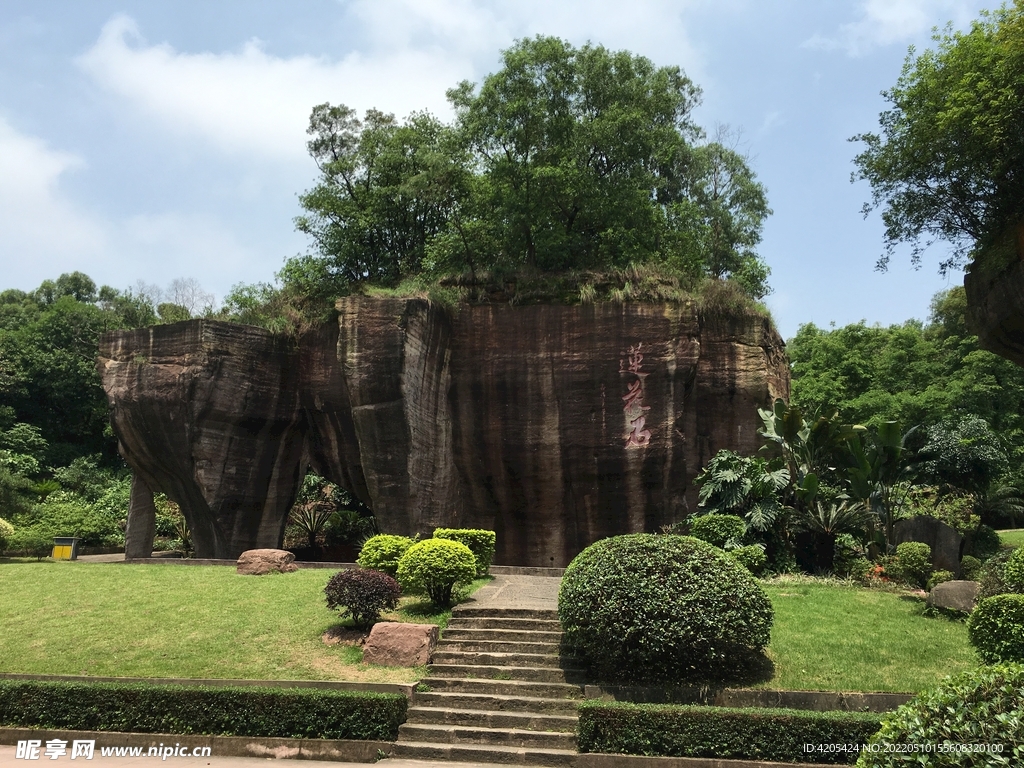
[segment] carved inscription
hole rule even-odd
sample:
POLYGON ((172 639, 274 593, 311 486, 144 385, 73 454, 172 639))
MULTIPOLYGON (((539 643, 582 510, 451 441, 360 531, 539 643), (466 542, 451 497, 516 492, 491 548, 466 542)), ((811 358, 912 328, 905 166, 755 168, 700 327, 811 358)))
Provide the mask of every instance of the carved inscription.
POLYGON ((642 353, 642 341, 636 345, 629 347, 627 357, 620 360, 620 373, 632 374, 636 378, 629 382, 627 394, 622 397, 624 404, 624 413, 627 425, 627 431, 624 437, 626 448, 638 448, 648 446, 651 440, 651 430, 645 429, 646 413, 651 408, 644 405, 644 380, 648 374, 641 369, 644 357, 642 353))

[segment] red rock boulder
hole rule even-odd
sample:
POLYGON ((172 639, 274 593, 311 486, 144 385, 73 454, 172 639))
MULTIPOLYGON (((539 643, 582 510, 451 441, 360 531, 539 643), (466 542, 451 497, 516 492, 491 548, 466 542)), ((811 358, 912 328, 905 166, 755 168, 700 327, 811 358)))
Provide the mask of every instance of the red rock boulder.
POLYGON ((418 666, 427 664, 436 646, 439 634, 437 625, 380 622, 375 624, 364 646, 363 662, 387 666, 418 666))
POLYGON ((271 573, 287 573, 296 571, 297 567, 294 563, 294 555, 288 551, 276 549, 254 549, 243 552, 238 559, 236 567, 237 573, 241 575, 265 575, 271 573))

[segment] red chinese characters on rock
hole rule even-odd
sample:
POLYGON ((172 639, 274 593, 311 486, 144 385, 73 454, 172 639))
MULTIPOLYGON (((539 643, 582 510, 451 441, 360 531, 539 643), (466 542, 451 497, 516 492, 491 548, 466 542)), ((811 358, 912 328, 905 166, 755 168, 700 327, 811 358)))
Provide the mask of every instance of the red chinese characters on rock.
POLYGON ((644 385, 644 380, 648 374, 642 371, 642 364, 644 357, 641 351, 642 341, 636 345, 629 347, 627 359, 620 359, 620 373, 627 373, 632 374, 637 378, 628 384, 628 393, 621 398, 624 402, 624 412, 628 427, 628 430, 624 436, 626 449, 645 447, 650 443, 652 434, 650 430, 645 429, 646 413, 651 407, 643 405, 644 385))

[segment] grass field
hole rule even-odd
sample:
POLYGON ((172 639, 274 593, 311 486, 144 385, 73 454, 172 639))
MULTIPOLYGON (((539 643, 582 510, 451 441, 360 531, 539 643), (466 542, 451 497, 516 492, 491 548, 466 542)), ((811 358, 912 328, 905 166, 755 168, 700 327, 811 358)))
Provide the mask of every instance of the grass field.
POLYGON ((760 687, 791 689, 916 692, 949 675, 978 665, 978 661, 966 638, 966 628, 962 622, 924 616, 924 601, 905 595, 797 577, 780 577, 764 584, 776 612, 769 654, 775 664, 775 679, 760 687))
MULTIPOLYGON (((237 575, 233 568, 213 566, 127 565, 44 561, 0 564, 0 672, 139 677, 227 678, 412 682, 424 676, 424 669, 378 667, 361 663, 362 649, 344 645, 326 646, 319 637, 327 628, 341 623, 338 614, 327 609, 323 589, 333 570, 304 568, 290 574, 255 577, 237 575)), ((404 597, 399 615, 389 617, 414 622, 445 622, 450 613, 432 615, 420 601, 404 597)))
MULTIPOLYGON (((332 571, 307 568, 288 575, 243 578, 227 567, 30 562, 0 564, 0 672, 140 677, 188 677, 413 682, 424 675, 424 670, 363 665, 359 648, 323 645, 320 635, 340 619, 325 607, 323 588, 332 571)), ((977 665, 962 623, 923 616, 924 602, 906 596, 801 577, 783 577, 764 583, 777 612, 769 651, 777 672, 766 688, 916 692, 952 673, 977 665)), ((444 622, 448 615, 424 616, 424 605, 406 600, 399 620, 444 622)))
POLYGON ((1003 544, 1011 546, 1024 546, 1024 528, 1019 529, 1001 530, 997 532, 1003 544))

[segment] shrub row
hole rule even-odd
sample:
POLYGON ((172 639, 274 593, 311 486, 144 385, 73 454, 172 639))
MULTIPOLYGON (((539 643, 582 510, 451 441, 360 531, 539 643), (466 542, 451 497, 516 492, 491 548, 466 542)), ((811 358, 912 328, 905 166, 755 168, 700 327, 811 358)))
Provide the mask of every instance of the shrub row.
POLYGON ((397 737, 399 725, 406 720, 407 699, 399 694, 314 689, 222 688, 128 684, 0 680, 0 725, 67 730, 366 740, 392 741, 397 737))
POLYGON ((804 745, 863 744, 879 729, 882 715, 862 712, 821 712, 781 709, 743 709, 690 705, 666 705, 589 701, 579 706, 578 751, 656 756, 729 758, 812 763, 854 763, 858 757, 856 751, 804 752, 804 745))
POLYGON ((496 535, 494 531, 478 529, 461 529, 439 528, 433 532, 433 538, 453 540, 463 544, 470 549, 476 560, 476 574, 478 578, 487 576, 495 553, 496 545, 496 535))

